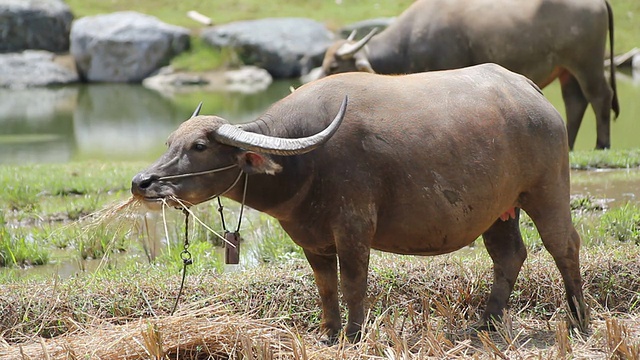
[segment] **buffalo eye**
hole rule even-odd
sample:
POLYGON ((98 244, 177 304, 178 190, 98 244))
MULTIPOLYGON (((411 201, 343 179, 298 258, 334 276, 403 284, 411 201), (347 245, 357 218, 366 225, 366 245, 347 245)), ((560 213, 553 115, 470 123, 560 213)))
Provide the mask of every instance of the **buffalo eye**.
POLYGON ((196 151, 201 152, 205 150, 207 148, 205 144, 201 143, 197 143, 193 145, 193 149, 196 151))

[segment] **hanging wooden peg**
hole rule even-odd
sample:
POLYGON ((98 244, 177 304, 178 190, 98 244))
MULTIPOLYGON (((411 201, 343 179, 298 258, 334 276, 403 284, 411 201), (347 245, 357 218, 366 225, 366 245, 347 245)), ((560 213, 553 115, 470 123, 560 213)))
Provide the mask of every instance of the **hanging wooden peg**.
POLYGON ((225 240, 225 264, 239 264, 240 253, 239 249, 240 243, 241 238, 239 232, 230 232, 226 231, 224 236, 225 240))

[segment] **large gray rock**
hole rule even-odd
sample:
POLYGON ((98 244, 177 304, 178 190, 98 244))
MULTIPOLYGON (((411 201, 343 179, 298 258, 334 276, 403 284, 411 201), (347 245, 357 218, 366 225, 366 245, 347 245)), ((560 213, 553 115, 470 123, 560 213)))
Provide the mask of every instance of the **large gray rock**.
POLYGON ((0 52, 18 52, 28 49, 38 49, 56 52, 66 52, 69 48, 69 34, 73 16, 68 6, 61 0, 0 0, 0 52))
POLYGON ((190 45, 189 30, 184 28, 164 23, 154 17, 134 12, 118 12, 110 14, 86 17, 74 21, 71 30, 71 44, 70 51, 74 58, 81 77, 91 82, 139 82, 161 67, 167 65, 172 57, 188 49, 190 45))
POLYGON ((236 92, 249 94, 261 92, 267 89, 271 84, 273 79, 269 73, 264 69, 253 66, 245 66, 239 69, 223 71, 200 73, 180 72, 176 72, 169 66, 162 69, 152 76, 145 78, 141 84, 145 87, 157 91, 165 96, 170 97, 178 93, 186 93, 195 91, 218 92, 236 92))
POLYGON ((30 50, 20 53, 0 54, 0 88, 22 88, 73 83, 79 81, 78 74, 71 69, 55 62, 55 55, 50 52, 39 50, 30 50))
POLYGON ((333 34, 321 23, 310 19, 300 18, 269 18, 257 20, 240 21, 205 29, 201 34, 202 39, 208 44, 215 47, 229 47, 235 51, 244 64, 257 66, 265 69, 275 78, 289 78, 298 76, 321 64, 324 53, 333 40, 333 34))

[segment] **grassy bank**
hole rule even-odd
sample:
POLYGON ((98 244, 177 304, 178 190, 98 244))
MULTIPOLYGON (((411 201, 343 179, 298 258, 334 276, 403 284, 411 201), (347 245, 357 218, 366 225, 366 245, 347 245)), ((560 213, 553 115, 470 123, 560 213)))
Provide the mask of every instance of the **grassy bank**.
MULTIPOLYGON (((65 164, 36 164, 21 166, 0 166, 0 226, 0 266, 15 267, 41 265, 58 261, 50 254, 60 254, 83 261, 89 259, 98 259, 113 252, 137 251, 152 261, 163 256, 155 251, 161 247, 158 243, 167 238, 173 239, 174 249, 179 245, 181 235, 177 228, 181 226, 183 220, 179 212, 169 211, 165 218, 171 225, 172 233, 168 235, 168 229, 158 225, 162 219, 159 215, 151 218, 140 215, 118 216, 119 220, 96 225, 96 218, 105 207, 121 202, 129 198, 130 179, 148 164, 141 162, 119 162, 109 163, 85 161, 65 164)), ((570 157, 573 169, 616 168, 640 168, 640 150, 609 150, 605 151, 583 151, 571 153, 570 157)), ((212 203, 197 207, 195 215, 203 219, 206 224, 220 225, 216 210, 217 205, 212 203)), ((261 249, 257 259, 275 258, 281 251, 281 245, 273 244, 261 249)), ((202 246, 216 238, 203 228, 195 228, 193 235, 205 240, 202 246)), ((576 211, 588 208, 592 199, 587 197, 574 199, 576 211)), ((268 221, 266 217, 255 214, 252 218, 254 229, 268 221)), ((594 233, 606 233, 609 223, 599 223, 597 228, 589 229, 594 233)), ((620 214, 620 216, 609 218, 608 222, 623 223, 622 219, 632 215, 620 214)), ((282 234, 274 233, 267 237, 284 238, 284 244, 288 241, 282 234)), ((255 238, 265 238, 264 234, 256 234, 255 238)), ((212 262, 208 266, 220 267, 212 262)), ((611 238, 621 237, 614 234, 611 238)))
POLYGON ((635 168, 640 167, 640 148, 636 149, 623 150, 587 151, 575 151, 570 153, 570 161, 572 169, 588 170, 591 169, 618 169, 635 168))
MULTIPOLYGON (((187 11, 195 10, 210 17, 216 25, 233 21, 275 17, 307 17, 325 23, 328 28, 335 30, 349 23, 372 18, 397 16, 411 4, 413 0, 343 1, 322 0, 306 1, 301 0, 282 2, 267 2, 259 0, 246 0, 232 1, 228 0, 214 1, 184 0, 186 1, 152 0, 113 0, 109 1, 89 0, 66 0, 76 17, 80 17, 118 11, 131 10, 155 16, 168 23, 183 26, 196 30, 194 36, 202 26, 186 16, 187 11)), ((638 37, 640 33, 640 2, 633 0, 611 0, 615 18, 615 53, 620 54, 640 45, 638 37)), ((195 50, 173 61, 178 68, 200 71, 226 65, 228 59, 225 55, 205 49, 196 39, 195 50)))

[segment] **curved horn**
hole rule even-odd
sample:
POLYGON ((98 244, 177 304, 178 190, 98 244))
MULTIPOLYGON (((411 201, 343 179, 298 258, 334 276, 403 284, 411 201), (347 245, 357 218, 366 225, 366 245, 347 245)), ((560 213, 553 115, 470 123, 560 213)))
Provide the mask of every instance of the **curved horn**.
POLYGON ((215 134, 215 139, 224 144, 262 153, 281 155, 295 155, 307 153, 329 140, 337 130, 344 118, 349 97, 345 96, 338 113, 329 125, 325 129, 318 133, 308 137, 295 139, 274 137, 261 134, 243 131, 239 127, 228 124, 224 124, 218 128, 215 134))
POLYGON ((202 100, 198 105, 194 112, 193 113, 191 117, 193 118, 194 117, 198 116, 201 109, 203 102, 202 104, 202 100))
POLYGON ((368 43, 371 38, 377 33, 378 29, 377 27, 371 30, 366 36, 354 44, 348 42, 341 46, 336 52, 336 56, 342 58, 346 58, 351 57, 368 43))
POLYGON ((347 39, 348 41, 352 41, 354 40, 356 35, 357 35, 357 29, 354 29, 350 34, 347 39))

